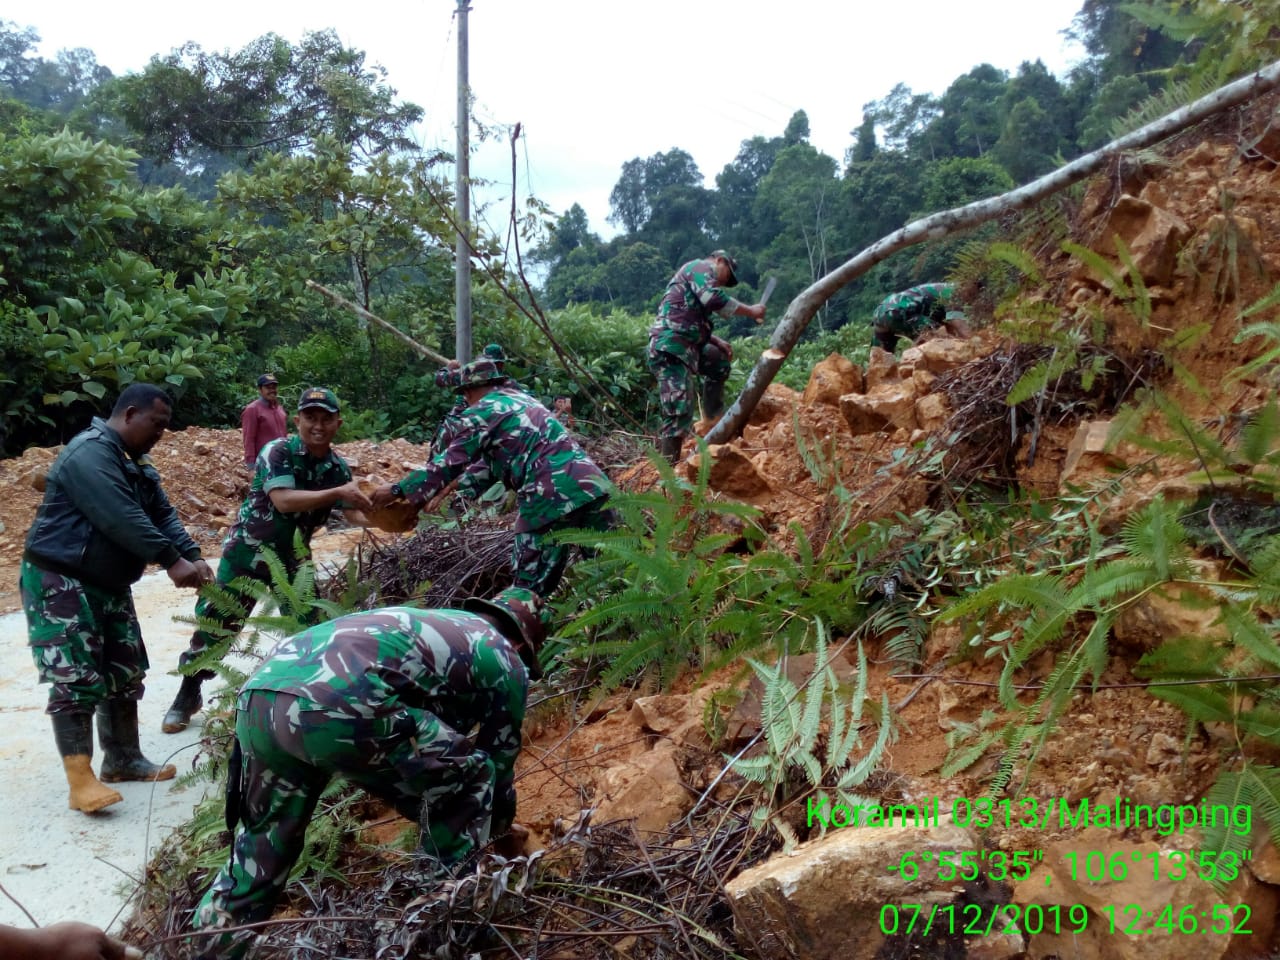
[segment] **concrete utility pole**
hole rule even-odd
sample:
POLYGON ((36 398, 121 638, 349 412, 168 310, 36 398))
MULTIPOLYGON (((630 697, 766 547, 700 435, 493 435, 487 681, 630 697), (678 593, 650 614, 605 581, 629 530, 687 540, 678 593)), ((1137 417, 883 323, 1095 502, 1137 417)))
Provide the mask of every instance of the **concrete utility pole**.
POLYGON ((456 133, 457 141, 455 218, 457 225, 455 295, 456 308, 455 357, 461 364, 471 360, 471 303, 469 191, 469 107, 468 52, 468 0, 458 0, 457 14, 458 28, 457 111, 456 133))

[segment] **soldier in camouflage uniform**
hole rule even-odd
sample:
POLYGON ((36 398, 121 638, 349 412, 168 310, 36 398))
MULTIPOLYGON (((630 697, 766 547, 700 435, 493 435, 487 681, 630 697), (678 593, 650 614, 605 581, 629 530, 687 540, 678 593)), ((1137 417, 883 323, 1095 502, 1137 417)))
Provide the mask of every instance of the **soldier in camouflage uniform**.
MULTIPOLYGON (((446 447, 460 422, 460 416, 467 406, 464 398, 460 394, 454 405, 444 416, 431 442, 431 453, 438 452, 446 447)), ((436 386, 446 390, 457 391, 459 386, 461 365, 453 359, 447 366, 437 371, 434 378, 436 386)), ((500 344, 490 343, 484 347, 481 358, 492 360, 500 372, 505 372, 506 355, 500 344)), ((519 387, 514 381, 509 381, 512 386, 519 387)))
POLYGON ((107 420, 97 418, 66 445, 47 474, 44 497, 27 537, 20 573, 20 590, 39 682, 51 684, 47 709, 70 789, 69 807, 90 813, 122 800, 120 793, 103 785, 91 770, 93 716, 97 713, 99 738, 104 754, 101 775, 103 781, 164 780, 176 775, 173 765, 157 765, 144 758, 139 746, 138 711, 148 661, 130 590, 150 562, 163 566, 177 587, 200 587, 214 576, 162 490, 160 478, 148 456, 170 422, 171 400, 160 387, 136 383, 122 392, 107 420))
POLYGON ((424 469, 409 473, 401 482, 380 487, 371 494, 375 507, 401 496, 421 508, 443 491, 450 482, 480 463, 494 479, 516 492, 518 515, 512 558, 514 583, 548 598, 562 579, 569 548, 553 541, 550 535, 556 529, 582 527, 605 530, 615 521, 607 506, 612 484, 544 405, 512 385, 491 360, 479 359, 462 367, 459 388, 467 403, 450 444, 436 454, 424 469))
POLYGON ((947 283, 925 283, 890 295, 879 304, 873 314, 873 343, 892 353, 900 336, 913 340, 926 330, 943 326, 955 336, 966 338, 971 334, 961 311, 948 311, 947 305, 954 295, 954 285, 947 283))
POLYGON ((658 383, 662 425, 659 436, 659 450, 673 465, 679 459, 684 437, 692 427, 691 375, 702 376, 702 396, 705 416, 715 418, 723 411, 723 391, 733 360, 732 346, 712 332, 713 315, 750 317, 759 322, 765 317, 765 304, 745 305, 722 291, 737 284, 736 263, 724 250, 716 250, 704 259, 691 261, 681 266, 668 284, 655 322, 650 329, 646 360, 658 383))
MULTIPOLYGON (((483 845, 510 829, 517 809, 514 782, 529 676, 538 676, 538 652, 545 634, 542 601, 528 590, 510 588, 491 600, 464 600, 461 610, 429 610, 395 607, 347 615, 299 633, 277 645, 240 691, 236 719, 237 756, 233 755, 228 784, 228 823, 234 833, 230 858, 194 912, 197 930, 251 923, 269 917, 303 848, 305 831, 321 794, 332 777, 341 776, 383 799, 420 826, 420 844, 440 875, 460 872, 483 845)), ((236 958, 249 946, 252 935, 228 934, 201 942, 203 958, 236 958)))
MULTIPOLYGON (((196 618, 217 620, 224 631, 239 633, 255 602, 252 594, 236 590, 229 585, 242 576, 264 583, 270 582, 270 572, 262 553, 267 547, 275 552, 291 575, 309 554, 309 544, 314 532, 326 523, 334 506, 341 507, 352 522, 366 523, 361 510, 371 504, 354 480, 346 461, 332 449, 332 440, 342 422, 336 396, 327 388, 313 387, 302 392, 296 417, 297 435, 270 441, 259 453, 250 490, 224 540, 216 579, 237 609, 221 612, 202 596, 195 605, 196 618)), ((166 734, 182 731, 202 705, 200 690, 203 681, 215 675, 208 669, 190 672, 190 665, 218 642, 218 636, 205 629, 197 629, 179 660, 179 671, 184 673, 181 687, 161 726, 166 734)))

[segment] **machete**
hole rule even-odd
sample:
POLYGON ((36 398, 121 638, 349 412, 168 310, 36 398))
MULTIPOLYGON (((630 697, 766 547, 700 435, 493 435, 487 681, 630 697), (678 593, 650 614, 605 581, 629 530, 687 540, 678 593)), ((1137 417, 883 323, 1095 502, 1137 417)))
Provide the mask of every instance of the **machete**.
MULTIPOLYGON (((763 292, 759 301, 760 305, 766 305, 776 285, 776 277, 770 276, 767 281, 763 292)), ((763 318, 761 318, 756 321, 757 324, 763 324, 763 318)))

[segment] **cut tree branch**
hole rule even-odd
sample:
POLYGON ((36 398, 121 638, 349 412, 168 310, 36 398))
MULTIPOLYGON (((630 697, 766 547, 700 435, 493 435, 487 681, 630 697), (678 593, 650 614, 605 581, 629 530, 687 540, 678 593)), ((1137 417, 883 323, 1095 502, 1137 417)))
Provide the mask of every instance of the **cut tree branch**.
POLYGON ((1151 146, 1215 114, 1231 108, 1280 86, 1280 60, 1248 76, 1237 80, 1030 183, 1009 192, 917 220, 876 242, 806 288, 789 304, 766 349, 755 364, 740 395, 706 437, 707 443, 722 443, 739 436, 748 419, 815 313, 840 289, 898 251, 924 241, 935 240, 978 226, 1014 210, 1027 207, 1099 171, 1121 152, 1151 146))
POLYGON ((448 365, 449 359, 412 339, 393 325, 364 308, 313 280, 306 279, 306 286, 317 291, 336 304, 346 308, 362 318, 384 329, 420 355, 442 365, 448 365))

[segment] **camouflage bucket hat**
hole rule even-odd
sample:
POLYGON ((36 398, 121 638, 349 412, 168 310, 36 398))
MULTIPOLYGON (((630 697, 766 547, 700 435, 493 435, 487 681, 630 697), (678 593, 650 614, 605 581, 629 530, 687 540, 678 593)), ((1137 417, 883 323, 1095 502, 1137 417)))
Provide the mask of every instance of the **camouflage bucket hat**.
POLYGON ((723 249, 714 250, 710 255, 711 258, 721 258, 725 260, 729 266, 730 270, 729 286, 733 286, 737 284, 738 280, 736 272, 738 266, 735 259, 723 249))
POLYGON ((462 609, 476 613, 486 613, 495 617, 503 627, 503 632, 516 648, 532 680, 542 678, 542 671, 537 656, 545 638, 549 615, 540 596, 527 588, 511 587, 501 592, 491 600, 480 598, 468 598, 461 603, 462 609))
POLYGON ((478 386, 505 379, 505 375, 498 367, 494 360, 487 358, 481 358, 472 361, 461 368, 458 379, 458 389, 474 386, 478 386))
POLYGON ((302 392, 297 407, 299 411, 314 407, 318 407, 332 413, 338 413, 340 409, 338 401, 333 391, 327 388, 319 387, 310 387, 302 392))
POLYGON ((435 385, 440 388, 455 389, 459 386, 459 381, 460 367, 454 366, 442 368, 435 373, 434 378, 435 385))
POLYGON ((501 345, 496 343, 490 343, 483 348, 482 357, 492 360, 498 364, 505 363, 508 359, 501 345))

